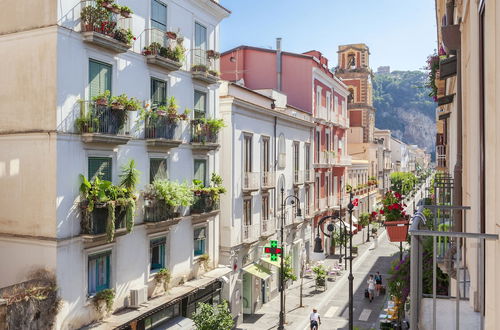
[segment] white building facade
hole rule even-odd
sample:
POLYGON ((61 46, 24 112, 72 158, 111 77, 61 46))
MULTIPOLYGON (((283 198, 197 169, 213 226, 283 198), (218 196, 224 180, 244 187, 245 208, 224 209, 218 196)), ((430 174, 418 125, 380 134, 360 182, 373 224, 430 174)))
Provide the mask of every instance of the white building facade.
POLYGON ((282 202, 280 190, 283 186, 286 204, 284 230, 286 255, 291 256, 291 265, 297 278, 303 265, 312 251, 312 219, 305 220, 301 217, 297 217, 297 203, 291 204, 295 198, 286 196, 297 196, 302 214, 306 214, 313 205, 312 140, 314 125, 310 115, 294 108, 287 106, 286 95, 272 90, 253 91, 233 83, 225 83, 220 90, 221 96, 220 113, 227 125, 223 130, 221 137, 222 145, 220 155, 221 173, 229 191, 221 199, 220 254, 221 262, 233 269, 230 275, 229 293, 232 315, 240 323, 244 314, 253 314, 274 296, 278 294, 279 280, 279 261, 272 261, 264 252, 264 246, 269 246, 271 240, 282 241, 278 233, 281 226, 282 202))
MULTIPOLYGON (((219 173, 217 139, 204 129, 203 122, 190 120, 204 118, 218 118, 217 59, 210 60, 210 51, 217 52, 219 44, 219 22, 230 13, 215 1, 183 1, 171 0, 127 1, 119 5, 127 5, 135 12, 130 16, 108 12, 109 21, 116 25, 90 27, 80 19, 85 7, 98 8, 99 3, 60 0, 27 5, 27 18, 33 16, 33 21, 11 22, 11 31, 1 30, 0 47, 23 55, 12 59, 12 53, 0 52, 3 62, 2 86, 10 86, 1 107, 23 110, 18 113, 5 112, 8 120, 0 126, 0 170, 0 207, 4 210, 0 223, 0 263, 11 265, 1 270, 0 289, 26 280, 30 269, 46 268, 55 274, 62 305, 54 326, 58 329, 74 329, 90 323, 98 318, 91 299, 101 289, 115 289, 113 311, 133 306, 152 298, 147 306, 107 318, 109 327, 130 324, 153 324, 181 316, 191 317, 198 301, 216 302, 220 300, 223 283, 220 279, 228 270, 219 267, 219 217, 217 208, 197 210, 192 207, 181 208, 174 219, 147 220, 142 192, 161 169, 171 181, 191 183, 192 179, 201 179, 208 186, 211 173, 219 173), (80 224, 79 173, 91 179, 98 169, 106 179, 118 185, 120 168, 130 160, 134 159, 140 174, 133 229, 129 234, 117 224, 115 238, 109 243, 101 231, 84 232, 80 224), (126 123, 118 131, 113 118, 106 115, 106 107, 96 120, 88 110, 97 107, 91 100, 108 89, 113 97, 124 94, 138 99, 140 104, 150 108, 168 103, 168 98, 174 96, 181 112, 185 108, 193 109, 187 120, 182 120, 165 135, 159 135, 160 127, 147 128, 138 111, 126 111, 126 123), (155 42, 166 48, 173 42, 183 45, 185 58, 179 60, 180 66, 147 50, 155 42), (160 268, 169 269, 172 277, 168 296, 157 290, 153 274, 160 268), (118 28, 129 29, 134 36, 128 44, 119 38, 118 28), (34 182, 41 177, 41 189, 27 186, 27 182, 34 182), (78 127, 78 120, 86 115, 91 119, 78 127), (201 267, 201 256, 208 256, 207 267, 201 267), (166 40, 166 32, 176 32, 176 38, 166 40), (24 88, 20 88, 21 82, 15 77, 24 77, 24 88)), ((5 13, 14 15, 15 7, 5 7, 5 13)))

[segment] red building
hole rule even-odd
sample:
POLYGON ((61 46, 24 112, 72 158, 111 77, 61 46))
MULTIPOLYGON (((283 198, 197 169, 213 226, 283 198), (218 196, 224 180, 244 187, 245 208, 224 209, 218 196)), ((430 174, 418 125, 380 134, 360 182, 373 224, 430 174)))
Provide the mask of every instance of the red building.
POLYGON ((312 159, 312 167, 310 160, 305 162, 305 173, 306 191, 314 191, 314 198, 306 196, 305 202, 310 201, 310 205, 305 206, 306 216, 315 219, 315 225, 322 216, 332 214, 333 210, 340 208, 341 198, 344 209, 347 201, 344 195, 346 167, 350 165, 350 158, 347 152, 346 130, 349 126, 347 104, 349 92, 347 86, 330 71, 328 61, 320 52, 315 50, 300 54, 281 51, 280 46, 280 39, 276 50, 265 49, 247 46, 241 46, 225 52, 221 55, 220 65, 223 79, 238 82, 253 90, 264 89, 275 89, 287 94, 289 104, 294 107, 313 115, 316 123, 316 128, 312 133, 314 137, 313 151, 310 155, 312 159))

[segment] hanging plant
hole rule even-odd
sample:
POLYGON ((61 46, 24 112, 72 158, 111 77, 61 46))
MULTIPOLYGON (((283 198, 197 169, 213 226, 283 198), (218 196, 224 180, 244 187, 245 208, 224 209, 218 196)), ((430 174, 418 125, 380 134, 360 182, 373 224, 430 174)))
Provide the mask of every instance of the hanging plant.
POLYGON ((94 308, 95 306, 96 311, 100 312, 104 312, 101 309, 101 305, 100 303, 104 301, 106 306, 106 311, 109 312, 112 310, 113 305, 115 296, 115 292, 114 289, 105 289, 95 294, 93 298, 94 308))
POLYGON ((164 290, 167 291, 169 282, 170 282, 171 276, 171 274, 169 270, 165 268, 161 268, 154 276, 154 279, 158 285, 162 285, 164 290))

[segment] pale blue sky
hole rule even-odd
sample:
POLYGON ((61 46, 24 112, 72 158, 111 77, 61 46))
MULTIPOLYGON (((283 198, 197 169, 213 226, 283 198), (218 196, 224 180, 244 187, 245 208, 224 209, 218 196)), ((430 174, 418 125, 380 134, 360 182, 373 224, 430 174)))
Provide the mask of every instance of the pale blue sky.
POLYGON ((283 37, 282 48, 287 51, 300 53, 314 49, 321 51, 329 60, 330 67, 336 66, 338 44, 365 43, 370 47, 370 66, 375 70, 382 65, 390 65, 392 70, 412 70, 422 68, 425 64, 427 56, 433 52, 436 47, 436 27, 434 5, 434 0, 264 0, 221 0, 220 3, 232 11, 232 15, 221 23, 221 52, 240 45, 248 45, 266 48, 275 48, 275 37, 283 37))

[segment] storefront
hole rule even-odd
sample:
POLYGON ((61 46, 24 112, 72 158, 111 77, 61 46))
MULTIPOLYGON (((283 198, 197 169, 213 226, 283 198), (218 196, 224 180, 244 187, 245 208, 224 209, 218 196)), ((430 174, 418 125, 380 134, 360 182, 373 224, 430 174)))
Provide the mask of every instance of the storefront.
POLYGON ((271 288, 272 272, 267 268, 262 265, 254 263, 243 268, 243 314, 253 314, 265 303, 269 301, 271 296, 271 288))

